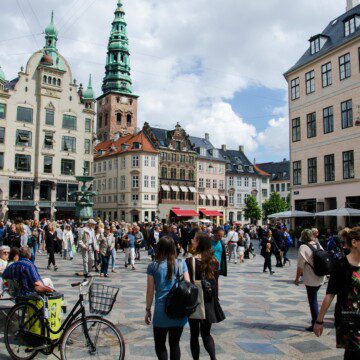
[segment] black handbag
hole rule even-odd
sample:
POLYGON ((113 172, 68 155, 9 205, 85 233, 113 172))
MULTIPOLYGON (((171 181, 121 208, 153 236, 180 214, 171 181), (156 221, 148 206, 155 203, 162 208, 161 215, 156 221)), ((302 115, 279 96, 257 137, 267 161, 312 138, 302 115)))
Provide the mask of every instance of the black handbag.
POLYGON ((216 293, 216 281, 215 279, 211 280, 203 279, 202 281, 201 279, 202 289, 203 289, 204 301, 206 303, 211 301, 215 295, 216 293))
POLYGON ((341 314, 341 327, 346 331, 351 332, 355 332, 360 331, 360 312, 350 311, 342 311, 341 314))

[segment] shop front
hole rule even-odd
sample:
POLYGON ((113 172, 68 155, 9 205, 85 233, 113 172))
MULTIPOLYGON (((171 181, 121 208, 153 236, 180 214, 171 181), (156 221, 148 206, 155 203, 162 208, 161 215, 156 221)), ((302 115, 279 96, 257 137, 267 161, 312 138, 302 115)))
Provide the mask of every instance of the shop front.
POLYGON ((171 222, 183 221, 192 220, 199 217, 199 213, 198 213, 194 210, 189 210, 178 208, 172 208, 170 212, 170 222, 171 222))
POLYGON ((203 219, 207 219, 219 226, 220 225, 224 223, 224 215, 223 211, 221 211, 209 209, 201 208, 203 209, 199 209, 200 215, 200 220, 203 219))

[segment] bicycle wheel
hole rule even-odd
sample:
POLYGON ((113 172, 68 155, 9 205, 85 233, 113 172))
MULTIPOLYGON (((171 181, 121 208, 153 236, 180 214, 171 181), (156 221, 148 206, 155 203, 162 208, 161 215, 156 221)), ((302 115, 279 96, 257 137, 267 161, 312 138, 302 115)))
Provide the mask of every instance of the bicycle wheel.
POLYGON ((41 345, 44 341, 44 328, 43 324, 36 315, 38 310, 32 303, 19 303, 11 309, 7 317, 4 334, 4 341, 8 352, 12 359, 19 360, 29 360, 34 358, 37 355, 38 351, 33 349, 41 345), (37 335, 29 330, 34 328, 37 327, 37 335))
POLYGON ((109 321, 97 316, 90 316, 85 318, 86 324, 90 338, 96 349, 92 350, 84 333, 82 320, 80 319, 73 323, 65 332, 62 339, 60 349, 62 359, 73 360, 88 359, 93 357, 97 359, 114 359, 123 360, 125 356, 125 342, 121 333, 117 327, 109 321))

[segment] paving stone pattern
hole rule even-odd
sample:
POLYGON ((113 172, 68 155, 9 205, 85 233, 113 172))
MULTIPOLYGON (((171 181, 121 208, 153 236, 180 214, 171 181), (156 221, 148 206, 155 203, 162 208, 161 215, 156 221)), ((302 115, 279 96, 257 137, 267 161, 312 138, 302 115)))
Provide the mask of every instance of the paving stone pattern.
MULTIPOLYGON (((328 313, 324 335, 319 339, 312 334, 304 332, 304 328, 309 325, 310 316, 304 286, 295 286, 292 282, 296 269, 296 261, 292 260, 292 266, 280 269, 275 268, 276 273, 272 276, 262 273, 262 259, 259 254, 255 259, 248 260, 242 264, 230 264, 228 269, 229 277, 220 277, 220 300, 227 318, 224 322, 214 325, 212 332, 215 340, 218 360, 257 359, 342 359, 342 351, 335 348, 335 341, 332 318, 333 308, 328 313)), ((118 299, 109 318, 118 325, 126 340, 126 360, 156 360, 151 326, 145 325, 144 318, 146 283, 146 270, 149 260, 143 252, 143 259, 137 265, 137 270, 125 269, 123 265, 124 254, 119 252, 117 261, 118 267, 116 274, 110 274, 109 279, 96 277, 96 281, 120 287, 118 299)), ((73 261, 67 261, 57 258, 59 269, 56 273, 46 270, 46 255, 39 255, 36 262, 43 277, 51 276, 58 291, 66 295, 68 312, 77 299, 77 290, 70 288, 70 283, 78 280, 74 273, 81 270, 81 256, 77 255, 73 261)), ((181 341, 182 359, 192 359, 189 344, 189 328, 185 327, 181 341)), ((3 343, 3 315, 0 319, 0 343, 3 343)), ((5 347, 0 345, 0 359, 7 359, 5 347)), ((320 302, 324 296, 325 285, 320 292, 320 302)), ((209 358, 202 348, 201 359, 209 358)), ((297 253, 293 252, 291 257, 295 259, 297 253)))

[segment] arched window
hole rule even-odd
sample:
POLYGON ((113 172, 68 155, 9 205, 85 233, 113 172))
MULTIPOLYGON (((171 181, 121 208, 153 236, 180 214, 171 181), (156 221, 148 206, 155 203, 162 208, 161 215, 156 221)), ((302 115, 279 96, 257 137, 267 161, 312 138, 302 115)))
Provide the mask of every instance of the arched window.
POLYGON ((121 112, 120 112, 116 114, 116 120, 117 124, 119 124, 120 125, 122 121, 122 116, 121 112))
POLYGON ((52 83, 52 79, 49 75, 48 80, 48 84, 51 84, 52 83))
POLYGON ((47 77, 45 74, 43 77, 43 83, 46 83, 47 81, 47 77))
POLYGON ((127 126, 131 126, 132 122, 132 115, 131 114, 127 114, 126 120, 127 126))
POLYGON ((57 81, 57 86, 61 86, 61 80, 59 78, 57 81))
POLYGON ((55 85, 56 85, 56 78, 53 78, 52 80, 52 84, 55 85))

